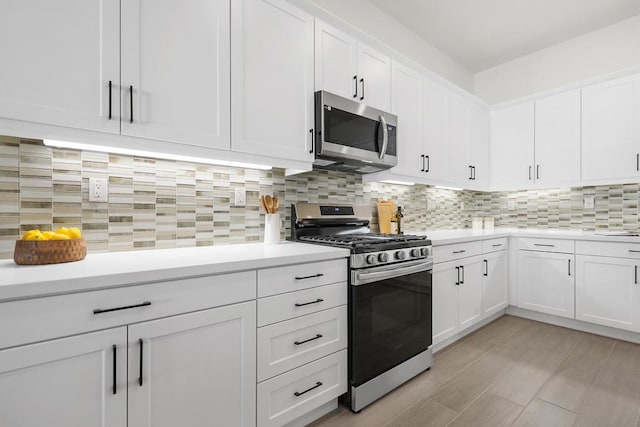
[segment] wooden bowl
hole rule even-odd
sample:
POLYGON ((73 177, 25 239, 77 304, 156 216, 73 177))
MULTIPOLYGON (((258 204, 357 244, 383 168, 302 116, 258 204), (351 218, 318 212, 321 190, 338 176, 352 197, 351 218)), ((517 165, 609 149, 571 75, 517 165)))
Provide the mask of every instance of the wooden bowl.
POLYGON ((37 240, 17 240, 15 245, 14 256, 15 263, 21 265, 40 265, 70 262, 82 260, 86 257, 86 241, 82 238, 77 239, 39 241, 37 240))

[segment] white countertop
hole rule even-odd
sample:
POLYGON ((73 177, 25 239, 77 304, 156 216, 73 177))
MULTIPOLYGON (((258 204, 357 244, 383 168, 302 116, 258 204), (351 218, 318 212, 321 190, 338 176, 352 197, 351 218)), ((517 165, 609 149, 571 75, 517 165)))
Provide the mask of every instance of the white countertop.
POLYGON ((548 229, 529 229, 507 228, 496 228, 493 230, 480 230, 464 229, 442 230, 433 230, 410 232, 406 232, 409 234, 426 235, 431 239, 434 246, 480 240, 484 240, 489 238, 512 237, 531 237, 561 239, 572 240, 601 241, 631 243, 640 243, 640 237, 618 236, 606 236, 597 234, 593 231, 548 229))
POLYGON ((169 280, 188 277, 209 275, 280 266, 289 264, 309 262, 348 257, 350 253, 347 249, 342 249, 319 245, 287 242, 268 246, 261 243, 231 244, 218 246, 88 254, 84 260, 76 262, 36 266, 20 266, 15 264, 13 260, 0 260, 0 301, 90 290, 169 280))

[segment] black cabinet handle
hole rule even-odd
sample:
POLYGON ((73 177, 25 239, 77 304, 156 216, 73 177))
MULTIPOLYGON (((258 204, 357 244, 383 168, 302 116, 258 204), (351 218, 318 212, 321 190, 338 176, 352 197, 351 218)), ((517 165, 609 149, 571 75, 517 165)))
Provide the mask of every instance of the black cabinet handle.
POLYGON ((468 179, 471 180, 473 179, 473 175, 472 168, 474 168, 470 165, 468 166, 469 170, 469 175, 468 179))
POLYGON ((531 174, 532 172, 532 166, 529 166, 529 174, 528 179, 531 180, 532 178, 531 174))
POLYGON ((323 302, 324 300, 320 298, 319 298, 314 301, 303 303, 294 303, 295 307, 301 307, 309 305, 316 304, 323 302))
POLYGON ((634 284, 638 284, 638 267, 636 264, 634 267, 634 284))
POLYGON ((113 81, 109 80, 109 86, 108 84, 109 89, 108 100, 109 100, 108 113, 108 119, 111 120, 112 118, 112 82, 113 81))
POLYGON ((464 284, 464 266, 460 266, 461 274, 462 277, 460 281, 460 284, 464 284))
POLYGON ((568 276, 571 276, 571 261, 569 258, 568 263, 568 276))
POLYGON ((534 243, 534 246, 545 247, 553 247, 556 245, 550 244, 542 244, 534 243))
POLYGON ((493 244, 492 247, 498 247, 502 246, 502 244, 493 244))
POLYGON ((422 163, 422 167, 421 172, 425 172, 425 155, 423 154, 421 155, 422 163))
POLYGON ((113 372, 112 391, 113 395, 117 395, 117 346, 113 344, 112 348, 113 364, 113 372))
POLYGON ((325 275, 322 273, 318 273, 318 274, 307 276, 297 276, 296 275, 295 280, 302 280, 314 278, 322 277, 325 275))
POLYGON ((426 163, 426 168, 425 172, 427 172, 427 174, 430 170, 430 159, 429 155, 425 155, 426 163))
POLYGON ((457 266, 454 268, 456 269, 457 279, 455 283, 455 285, 459 285, 460 283, 460 268, 461 267, 457 266))
POLYGON ((354 75, 353 77, 355 89, 355 91, 353 95, 354 98, 357 98, 358 94, 358 90, 357 75, 354 75))
POLYGON ((323 383, 318 381, 315 385, 301 392, 294 392, 294 396, 298 397, 321 386, 323 385, 323 383))
POLYGON ((364 78, 361 78, 360 81, 362 90, 362 94, 361 95, 360 100, 364 100, 365 96, 365 89, 364 78))
POLYGON ((139 358, 139 374, 138 383, 140 387, 143 386, 143 346, 144 342, 143 339, 138 339, 140 349, 139 358))
POLYGON ((540 179, 539 175, 540 165, 536 165, 536 180, 539 180, 540 179))
POLYGON ((628 251, 631 253, 640 253, 640 250, 635 250, 629 249, 628 251))
POLYGON ((93 312, 94 315, 104 313, 130 309, 143 307, 147 306, 151 306, 151 302, 149 301, 145 301, 145 302, 138 304, 126 306, 112 308, 104 309, 94 309, 93 312))
POLYGON ((295 345, 299 345, 322 338, 324 336, 321 334, 316 334, 316 336, 302 341, 295 341, 294 343, 295 345))
POLYGON ((130 123, 133 123, 134 120, 133 115, 133 87, 131 84, 129 88, 130 96, 130 123))
POLYGON ((314 151, 314 131, 315 130, 311 129, 309 131, 311 135, 311 147, 309 153, 313 153, 314 151))
POLYGON ((451 253, 456 254, 464 253, 467 251, 465 250, 457 250, 459 251, 454 251, 451 253))
POLYGON ((483 275, 486 276, 488 276, 488 260, 484 259, 486 260, 483 260, 485 267, 485 271, 483 275))
POLYGON ((640 154, 639 152, 636 156, 636 167, 637 171, 640 171, 640 154))

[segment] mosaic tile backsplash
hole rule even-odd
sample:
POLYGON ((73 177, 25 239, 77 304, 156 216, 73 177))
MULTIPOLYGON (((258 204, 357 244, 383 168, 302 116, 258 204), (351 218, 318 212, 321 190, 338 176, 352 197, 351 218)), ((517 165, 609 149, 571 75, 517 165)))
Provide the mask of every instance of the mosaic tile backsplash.
POLYGON ((260 171, 46 147, 39 141, 0 136, 0 258, 12 258, 14 241, 25 231, 32 228, 47 230, 65 225, 81 227, 90 252, 214 245, 262 240, 264 215, 259 206, 259 194, 275 194, 283 200, 283 238, 289 235, 290 204, 299 201, 314 202, 325 201, 367 204, 371 206, 373 230, 377 230, 376 200, 395 200, 405 211, 405 230, 468 228, 473 216, 495 216, 497 226, 551 228, 638 230, 638 202, 640 191, 638 184, 505 193, 486 193, 441 189, 422 185, 408 186, 377 183, 362 183, 361 177, 338 172, 317 171, 286 178, 283 170, 260 171), (109 203, 88 202, 88 182, 90 177, 106 178, 109 184, 109 203), (233 192, 238 186, 246 189, 246 207, 235 207, 232 203, 233 192), (596 210, 583 210, 581 200, 587 195, 596 197, 596 210), (509 210, 509 200, 515 200, 515 210, 509 210))

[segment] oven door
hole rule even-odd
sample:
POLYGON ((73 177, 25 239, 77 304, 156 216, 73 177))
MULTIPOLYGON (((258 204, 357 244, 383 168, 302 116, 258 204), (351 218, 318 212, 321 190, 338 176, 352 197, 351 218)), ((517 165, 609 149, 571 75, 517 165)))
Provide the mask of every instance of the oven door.
POLYGON ((428 349, 432 342, 432 262, 423 260, 404 262, 399 265, 359 270, 352 270, 350 292, 350 353, 349 362, 351 386, 357 387, 418 354, 428 349))
POLYGON ((317 155, 323 157, 345 159, 354 159, 372 164, 391 166, 397 165, 396 127, 397 123, 396 116, 367 106, 363 104, 319 90, 316 94, 316 103, 315 110, 317 127, 320 131, 318 136, 317 155))

